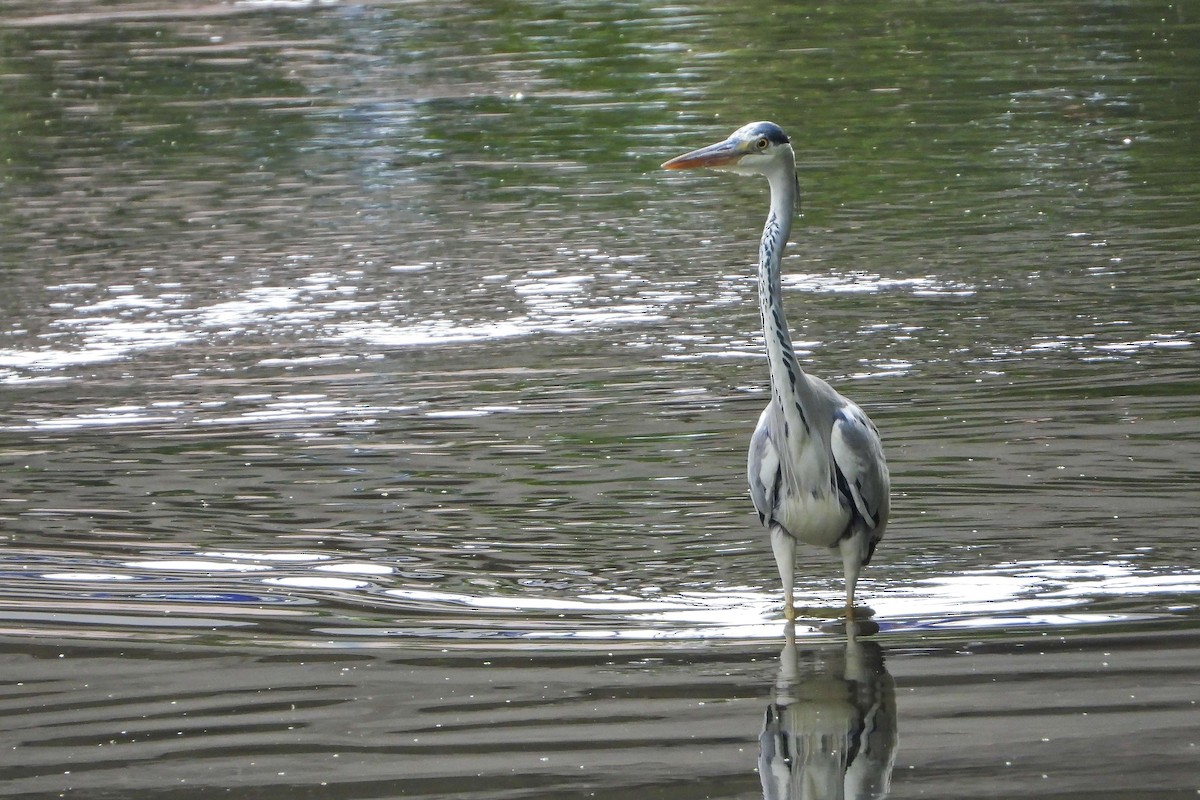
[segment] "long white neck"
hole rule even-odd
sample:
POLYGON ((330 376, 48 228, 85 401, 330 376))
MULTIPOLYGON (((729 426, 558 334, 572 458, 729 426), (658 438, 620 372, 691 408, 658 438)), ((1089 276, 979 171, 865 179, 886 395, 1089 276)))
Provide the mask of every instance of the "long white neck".
POLYGON ((798 200, 798 191, 793 159, 787 158, 782 161, 779 168, 768 173, 771 197, 770 209, 761 238, 758 277, 759 301, 768 358, 773 397, 781 406, 786 417, 808 427, 798 402, 800 396, 809 394, 805 376, 795 356, 782 302, 781 272, 781 257, 789 235, 798 200))

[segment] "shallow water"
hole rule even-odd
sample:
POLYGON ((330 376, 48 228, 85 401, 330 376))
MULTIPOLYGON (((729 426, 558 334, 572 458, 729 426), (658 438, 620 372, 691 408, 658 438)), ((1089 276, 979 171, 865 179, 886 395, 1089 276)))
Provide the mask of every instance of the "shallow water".
POLYGON ((296 3, 166 4, 6 3, 0 13, 0 258, 8 289, 0 297, 0 686, 0 778, 6 796, 457 797, 758 797, 808 777, 808 796, 1012 797, 1195 797, 1199 567, 1196 540, 1198 241, 1196 210, 1200 30, 1185 9, 1142 3, 799 7, 752 15, 741 5, 534 4, 529 6, 296 3), (765 187, 733 176, 660 173, 659 162, 765 116, 793 131, 806 203, 784 263, 788 310, 805 365, 866 407, 883 432, 893 477, 893 522, 859 589, 880 631, 849 644, 830 617, 841 595, 840 565, 821 550, 802 550, 795 647, 785 648, 777 574, 743 486, 745 443, 767 393, 751 270, 765 187), (772 761, 784 741, 810 755, 772 761))

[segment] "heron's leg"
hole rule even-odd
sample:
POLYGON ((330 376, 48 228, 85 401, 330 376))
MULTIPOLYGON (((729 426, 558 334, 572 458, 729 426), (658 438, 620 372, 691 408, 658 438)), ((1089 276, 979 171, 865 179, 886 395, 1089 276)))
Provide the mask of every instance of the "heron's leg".
POLYGON ((840 541, 839 546, 843 561, 845 582, 846 603, 845 608, 848 625, 854 623, 854 596, 857 582, 862 565, 862 534, 855 534, 840 541))
POLYGON ((781 527, 777 525, 770 528, 770 535, 772 548, 783 587, 785 599, 784 613, 786 620, 791 621, 795 619, 794 597, 793 593, 796 540, 781 527))

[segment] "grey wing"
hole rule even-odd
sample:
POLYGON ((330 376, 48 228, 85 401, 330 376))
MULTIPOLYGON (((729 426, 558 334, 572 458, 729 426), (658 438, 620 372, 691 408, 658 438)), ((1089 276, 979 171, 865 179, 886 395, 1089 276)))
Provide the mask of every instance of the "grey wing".
POLYGON ((775 432, 780 426, 776 421, 775 404, 770 402, 761 414, 750 443, 747 465, 747 475, 752 501, 758 513, 760 521, 763 525, 769 525, 777 505, 783 477, 779 454, 781 452, 776 440, 775 432))
POLYGON ((831 448, 842 491, 847 494, 863 527, 869 534, 869 543, 866 555, 868 560, 885 530, 890 510, 890 479, 878 431, 864 412, 855 404, 847 400, 835 412, 831 436, 831 448))

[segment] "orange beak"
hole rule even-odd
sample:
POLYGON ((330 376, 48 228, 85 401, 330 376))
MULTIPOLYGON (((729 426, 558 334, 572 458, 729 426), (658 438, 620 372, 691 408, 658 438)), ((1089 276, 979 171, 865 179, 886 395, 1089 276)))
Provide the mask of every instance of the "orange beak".
POLYGON ((701 168, 719 168, 729 166, 737 162, 743 154, 738 149, 733 142, 726 140, 684 154, 671 159, 661 165, 662 168, 671 170, 701 168))

